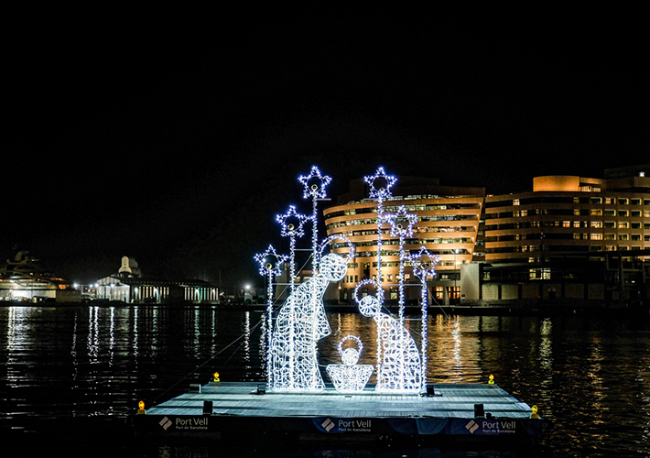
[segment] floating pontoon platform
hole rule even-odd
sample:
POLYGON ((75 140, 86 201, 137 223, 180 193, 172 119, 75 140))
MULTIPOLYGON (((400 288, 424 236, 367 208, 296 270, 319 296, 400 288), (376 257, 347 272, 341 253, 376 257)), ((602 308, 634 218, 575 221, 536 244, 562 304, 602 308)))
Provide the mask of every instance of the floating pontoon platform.
POLYGON ((251 440, 290 437, 300 440, 380 440, 389 438, 446 439, 460 439, 481 438, 489 441, 500 439, 515 442, 525 439, 538 440, 548 431, 549 420, 531 417, 531 406, 516 399, 497 385, 445 384, 428 385, 428 394, 378 394, 370 384, 363 392, 352 394, 339 393, 329 386, 323 392, 315 394, 265 393, 264 384, 219 382, 192 386, 189 392, 150 408, 145 413, 132 416, 135 435, 142 437, 176 439, 198 439, 225 440, 243 437, 251 440))

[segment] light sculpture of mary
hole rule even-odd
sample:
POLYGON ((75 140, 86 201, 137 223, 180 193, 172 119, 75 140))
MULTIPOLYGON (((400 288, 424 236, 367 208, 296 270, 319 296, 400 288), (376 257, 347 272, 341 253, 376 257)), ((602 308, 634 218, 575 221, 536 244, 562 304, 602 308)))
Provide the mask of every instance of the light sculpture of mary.
POLYGON ((318 272, 312 278, 298 286, 283 305, 277 317, 271 348, 273 392, 321 392, 325 386, 319 369, 317 357, 317 341, 329 335, 331 331, 326 315, 322 298, 330 282, 342 280, 347 271, 347 259, 335 254, 329 254, 321 258, 318 272))

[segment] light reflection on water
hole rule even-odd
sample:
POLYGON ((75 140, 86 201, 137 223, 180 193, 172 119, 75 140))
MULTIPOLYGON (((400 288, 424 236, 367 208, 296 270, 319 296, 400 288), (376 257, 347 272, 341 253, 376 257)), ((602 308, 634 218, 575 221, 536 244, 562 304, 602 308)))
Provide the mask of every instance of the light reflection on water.
MULTIPOLYGON (((133 413, 141 398, 151 405, 183 392, 190 383, 206 383, 217 370, 223 380, 263 380, 265 372, 266 327, 262 312, 226 310, 215 307, 168 307, 142 306, 129 308, 99 307, 14 307, 0 307, 0 354, 5 368, 0 375, 3 408, 0 414, 0 425, 22 431, 12 438, 39 437, 42 420, 105 418, 119 419, 133 413)), ((541 414, 554 422, 554 431, 545 454, 552 456, 650 456, 650 323, 631 320, 602 320, 579 317, 488 317, 431 315, 427 323, 428 382, 437 383, 485 383, 493 373, 497 384, 526 403, 538 405, 541 414)), ((341 362, 335 345, 349 333, 358 336, 365 346, 359 364, 376 364, 377 332, 373 320, 356 313, 329 313, 332 334, 319 343, 320 365, 341 362)), ((414 315, 405 322, 419 348, 423 323, 414 315)), ((364 456, 365 451, 334 451, 310 450, 311 456, 364 456)), ((431 456, 477 456, 465 451, 450 455, 446 450, 434 449, 431 456)), ((74 423, 74 428, 96 433, 91 423, 74 423)), ((426 456, 420 452, 406 451, 406 456, 426 456)), ((493 456, 512 456, 497 451, 493 456)))

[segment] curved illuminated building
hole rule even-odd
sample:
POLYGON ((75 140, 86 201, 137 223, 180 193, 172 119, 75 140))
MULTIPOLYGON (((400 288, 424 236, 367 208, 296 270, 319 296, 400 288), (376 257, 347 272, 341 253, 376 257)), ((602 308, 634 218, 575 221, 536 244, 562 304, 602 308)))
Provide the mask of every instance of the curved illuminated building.
MULTIPOLYGON (((482 250, 475 248, 482 243, 479 237, 479 223, 485 197, 485 188, 441 186, 438 179, 400 177, 392 190, 392 196, 383 202, 383 214, 396 213, 400 206, 405 206, 408 212, 418 216, 413 229, 413 236, 405 241, 405 249, 416 253, 424 245, 432 255, 437 255, 440 260, 436 267, 437 277, 430 283, 434 297, 445 301, 457 299, 460 291, 459 274, 461 265, 483 260, 482 250)), ((363 179, 351 180, 349 192, 338 197, 337 204, 322 211, 328 236, 337 235, 344 236, 353 243, 356 252, 354 261, 349 264, 347 274, 339 286, 339 301, 350 302, 356 286, 363 279, 378 279, 377 258, 378 240, 377 201, 368 199, 369 190, 363 179)), ((381 282, 387 303, 398 301, 399 258, 399 239, 390 235, 390 225, 382 223, 381 282)), ((349 251, 348 245, 342 242, 333 244, 332 251, 344 255, 349 251)), ((419 295, 419 288, 407 288, 407 301, 414 302, 419 295)), ((405 283, 419 284, 408 266, 405 271, 405 283)))
POLYGON ((634 251, 643 250, 648 241, 648 219, 650 215, 650 177, 638 176, 621 179, 599 179, 574 176, 543 176, 534 178, 532 192, 487 197, 485 210, 486 256, 488 262, 538 263, 550 257, 560 257, 578 253, 590 253, 591 257, 603 259, 602 252, 615 251, 634 251))
POLYGON ((532 192, 527 192, 486 197, 484 216, 485 262, 476 273, 481 284, 480 290, 472 299, 485 301, 514 300, 566 300, 618 302, 640 300, 649 296, 648 281, 650 268, 650 201, 650 165, 605 170, 605 179, 574 176, 543 176, 534 178, 532 192))

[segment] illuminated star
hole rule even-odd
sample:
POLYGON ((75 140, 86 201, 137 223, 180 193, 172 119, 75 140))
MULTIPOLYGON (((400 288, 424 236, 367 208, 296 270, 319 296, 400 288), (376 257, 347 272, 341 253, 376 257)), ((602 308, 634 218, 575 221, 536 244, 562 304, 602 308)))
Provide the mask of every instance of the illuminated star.
POLYGON ((270 274, 277 277, 282 273, 282 264, 289 259, 287 255, 279 255, 273 247, 270 245, 264 253, 256 254, 253 258, 260 264, 260 269, 259 271, 261 275, 266 276, 270 274), (273 258, 275 258, 275 262, 271 262, 273 258))
POLYGON ((312 196, 323 199, 326 198, 326 187, 331 181, 331 177, 327 176, 328 175, 323 176, 317 166, 313 166, 309 175, 305 176, 300 176, 299 181, 304 187, 303 198, 307 198, 310 196, 312 196), (312 178, 316 178, 320 181, 320 185, 313 183, 310 187, 309 183, 312 178))
POLYGON ((430 254, 426 248, 422 246, 418 254, 413 254, 410 256, 414 275, 421 279, 423 281, 429 276, 435 276, 435 266, 439 261, 439 257, 434 255, 430 254))
POLYGON ((414 214, 409 214, 405 206, 400 206, 396 214, 385 215, 385 218, 391 223, 391 236, 412 236, 413 232, 413 227, 418 217, 414 214), (406 227, 403 223, 407 222, 406 227))
POLYGON ((301 214, 298 214, 295 209, 295 206, 291 205, 289 208, 288 212, 283 215, 276 215, 276 221, 281 224, 281 234, 283 237, 288 236, 294 236, 301 237, 304 235, 304 231, 303 227, 305 222, 311 218, 301 214), (297 227, 292 223, 286 223, 289 218, 297 222, 297 227))
POLYGON ((366 176, 365 180, 370 186, 370 198, 379 198, 383 199, 391 196, 390 188, 394 185, 397 180, 394 176, 390 175, 386 175, 383 167, 379 167, 375 175, 371 176, 366 176), (380 187, 378 190, 375 186, 376 179, 381 179, 380 182, 385 182, 385 187, 380 187))

